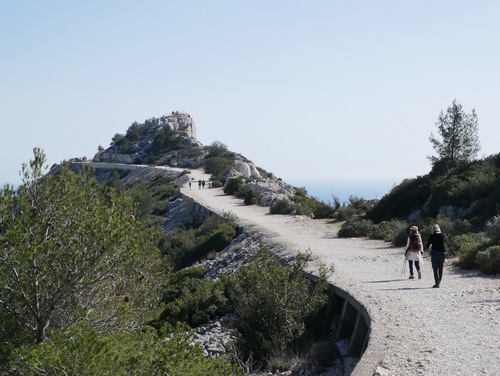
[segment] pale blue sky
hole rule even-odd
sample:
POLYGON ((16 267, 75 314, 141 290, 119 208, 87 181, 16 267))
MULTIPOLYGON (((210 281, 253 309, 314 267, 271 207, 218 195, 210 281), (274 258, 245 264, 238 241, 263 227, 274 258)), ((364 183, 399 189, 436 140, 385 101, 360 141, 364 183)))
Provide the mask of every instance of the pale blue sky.
POLYGON ((178 110, 190 113, 196 123, 199 141, 207 145, 217 139, 283 180, 296 182, 323 179, 388 179, 396 182, 429 172, 430 165, 426 157, 433 152, 428 138, 440 113, 456 99, 468 113, 475 107, 479 119, 480 157, 498 153, 500 38, 500 1, 425 0, 421 1, 293 1, 188 1, 0 1, 0 115, 2 131, 0 162, 0 183, 18 184, 21 165, 32 157, 32 148, 38 146, 45 150, 50 164, 81 156, 93 157, 99 145, 107 147, 115 133, 125 133, 130 124, 178 110))

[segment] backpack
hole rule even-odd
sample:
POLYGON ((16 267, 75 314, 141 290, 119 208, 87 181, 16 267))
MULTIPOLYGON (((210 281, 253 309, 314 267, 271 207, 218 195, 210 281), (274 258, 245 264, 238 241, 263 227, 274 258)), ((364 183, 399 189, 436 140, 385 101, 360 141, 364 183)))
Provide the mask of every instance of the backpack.
POLYGON ((409 248, 411 251, 419 251, 421 250, 421 246, 420 239, 418 236, 415 235, 410 237, 410 241, 409 248))

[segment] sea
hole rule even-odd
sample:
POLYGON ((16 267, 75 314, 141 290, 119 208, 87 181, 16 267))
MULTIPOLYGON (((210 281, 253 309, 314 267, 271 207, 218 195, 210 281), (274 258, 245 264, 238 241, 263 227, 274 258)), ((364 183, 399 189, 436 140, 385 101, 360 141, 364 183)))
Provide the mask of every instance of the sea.
POLYGON ((295 179, 285 181, 297 188, 305 188, 309 195, 327 203, 334 203, 334 195, 341 204, 349 204, 350 197, 355 197, 368 200, 375 199, 380 199, 385 195, 389 193, 392 188, 401 182, 390 179, 333 179, 317 180, 295 179))
MULTIPOLYGON (((337 197, 341 204, 348 204, 351 196, 368 200, 381 198, 388 193, 393 187, 401 182, 387 179, 328 179, 320 180, 298 179, 286 179, 286 183, 290 184, 298 188, 305 188, 309 195, 330 204, 334 202, 333 196, 337 197)), ((15 190, 18 187, 14 186, 15 190)))

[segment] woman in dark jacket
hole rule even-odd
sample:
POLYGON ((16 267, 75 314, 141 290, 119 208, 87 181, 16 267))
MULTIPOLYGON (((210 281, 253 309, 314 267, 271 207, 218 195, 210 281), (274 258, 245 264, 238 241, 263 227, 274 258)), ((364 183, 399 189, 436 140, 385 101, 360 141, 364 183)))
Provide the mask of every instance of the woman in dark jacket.
POLYGON ((441 232, 439 225, 435 224, 432 229, 432 232, 427 241, 426 248, 430 249, 431 255, 431 260, 434 276, 435 284, 432 288, 439 288, 442 279, 443 271, 443 267, 446 255, 446 247, 447 239, 446 235, 441 232))

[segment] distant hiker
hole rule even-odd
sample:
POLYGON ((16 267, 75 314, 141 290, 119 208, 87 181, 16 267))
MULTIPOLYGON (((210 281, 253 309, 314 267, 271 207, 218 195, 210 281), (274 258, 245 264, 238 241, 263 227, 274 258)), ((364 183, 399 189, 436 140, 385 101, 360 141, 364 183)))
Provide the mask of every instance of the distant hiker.
POLYGON ((205 180, 203 180, 202 183, 202 188, 205 188, 205 180))
POLYGON ((201 188, 201 184, 202 186, 201 178, 198 182, 198 186, 200 190, 201 188))
POLYGON ((410 229, 410 233, 407 239, 407 242, 405 250, 406 260, 408 260, 410 274, 409 279, 414 279, 413 263, 414 264, 418 274, 418 279, 421 279, 421 273, 420 268, 422 260, 423 261, 422 257, 423 249, 423 245, 422 241, 421 236, 418 231, 418 227, 413 225, 410 229))
POLYGON ((189 182, 189 188, 191 191, 191 182, 189 182))
POLYGON ((441 232, 440 226, 436 223, 432 228, 432 232, 427 241, 426 246, 430 251, 431 255, 431 259, 435 283, 434 288, 439 288, 442 279, 444 262, 446 257, 446 250, 447 236, 441 232))

